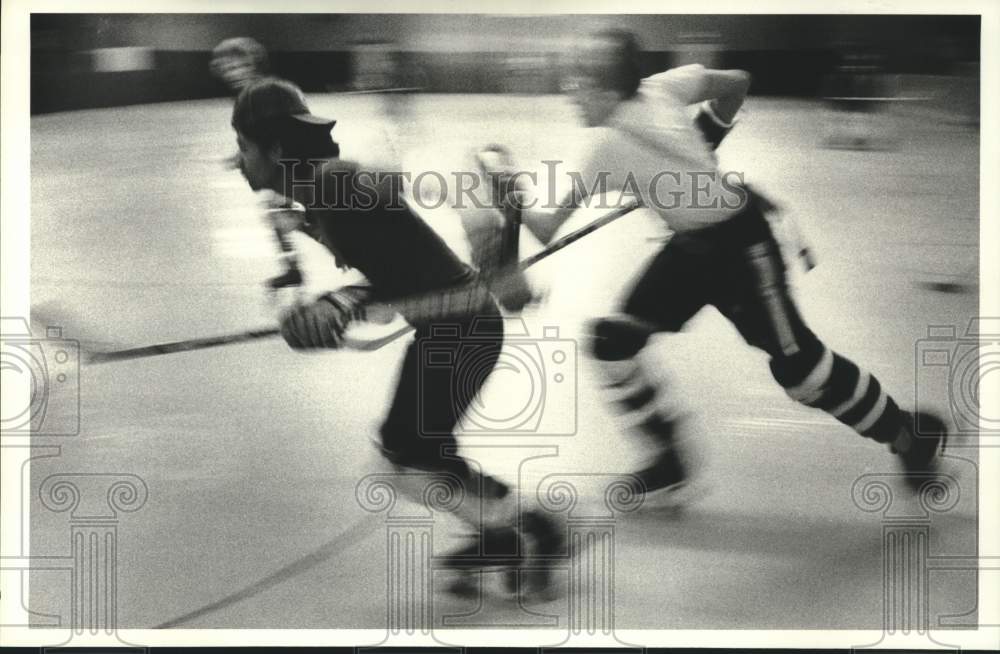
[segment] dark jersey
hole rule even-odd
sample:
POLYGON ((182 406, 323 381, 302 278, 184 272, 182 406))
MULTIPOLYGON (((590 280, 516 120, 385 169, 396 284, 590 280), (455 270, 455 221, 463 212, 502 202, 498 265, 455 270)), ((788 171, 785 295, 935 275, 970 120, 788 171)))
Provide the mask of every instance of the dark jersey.
POLYGON ((474 270, 460 260, 437 233, 409 208, 400 196, 400 177, 359 171, 351 162, 335 159, 317 165, 314 185, 295 183, 293 196, 306 207, 306 218, 314 235, 329 248, 341 264, 355 268, 367 277, 378 299, 392 299, 452 287, 472 281, 475 276, 474 270))

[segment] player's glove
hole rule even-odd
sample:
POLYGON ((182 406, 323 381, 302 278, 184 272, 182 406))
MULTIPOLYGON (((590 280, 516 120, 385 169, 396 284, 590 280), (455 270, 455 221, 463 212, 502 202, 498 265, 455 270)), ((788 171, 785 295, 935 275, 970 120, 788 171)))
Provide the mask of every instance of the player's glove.
POLYGON ((735 123, 735 120, 727 123, 719 118, 712 105, 711 101, 705 101, 701 106, 695 120, 696 125, 702 133, 706 141, 712 145, 713 149, 717 148, 725 137, 731 130, 735 123))
POLYGON ((306 222, 306 210, 302 204, 287 199, 276 194, 272 194, 267 201, 266 212, 267 220, 276 231, 281 234, 287 234, 298 229, 302 229, 306 222))
POLYGON ((489 281, 489 288, 506 311, 516 313, 521 311, 526 306, 537 299, 524 273, 516 268, 512 267, 498 275, 489 281))
POLYGON ((294 349, 339 348, 343 342, 343 338, 348 326, 353 320, 364 319, 364 307, 371 296, 371 288, 354 286, 347 287, 328 293, 309 304, 300 305, 290 310, 282 316, 280 326, 281 334, 288 345, 294 349))
POLYGON ((503 146, 495 144, 490 144, 479 150, 476 154, 477 161, 493 192, 498 200, 506 200, 515 190, 519 170, 516 169, 511 153, 503 146))

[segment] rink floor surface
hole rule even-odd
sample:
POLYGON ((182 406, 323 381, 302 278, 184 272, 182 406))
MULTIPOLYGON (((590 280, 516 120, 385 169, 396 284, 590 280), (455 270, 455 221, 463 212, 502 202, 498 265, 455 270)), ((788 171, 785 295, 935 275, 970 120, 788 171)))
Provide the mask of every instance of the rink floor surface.
MULTIPOLYGON (((52 474, 123 472, 141 477, 150 493, 142 510, 120 516, 118 528, 118 626, 126 628, 386 628, 388 516, 364 510, 356 498, 356 484, 383 467, 370 444, 389 398, 405 339, 373 353, 335 352, 301 355, 272 340, 79 369, 81 433, 63 440, 59 456, 33 460, 30 485, 32 554, 63 555, 69 545, 69 517, 41 506, 38 486, 52 474)), ((697 459, 696 500, 681 512, 614 513, 609 605, 619 629, 880 629, 883 623, 883 512, 862 511, 852 490, 865 474, 886 480, 895 510, 920 514, 920 504, 899 485, 892 456, 822 414, 797 406, 771 381, 764 356, 750 349, 714 310, 705 310, 683 334, 658 337, 647 354, 671 370, 693 417, 686 432, 697 459)), ((253 194, 221 161, 236 148, 225 100, 215 100, 46 115, 32 118, 31 292, 37 320, 65 315, 64 336, 129 347, 274 324, 261 282, 278 271, 273 244, 253 194)), ((871 370, 904 408, 920 400, 948 415, 948 378, 920 358, 929 326, 953 325, 960 335, 978 309, 978 141, 974 130, 916 118, 882 117, 895 134, 891 148, 877 152, 820 148, 828 117, 818 103, 751 98, 742 122, 720 151, 723 169, 736 170, 782 205, 812 242, 820 266, 793 279, 805 318, 829 345, 871 370), (943 281, 960 292, 934 290, 943 281)), ((529 487, 550 475, 567 475, 580 490, 576 516, 607 516, 600 484, 641 464, 645 452, 602 403, 580 338, 582 321, 608 311, 658 245, 651 216, 637 212, 537 267, 532 276, 548 297, 523 317, 529 335, 509 344, 513 357, 542 357, 545 380, 553 373, 552 352, 568 353, 563 383, 547 382, 541 423, 562 435, 464 436, 461 444, 498 475, 529 487)), ((314 113, 333 116, 345 158, 403 160, 412 170, 456 170, 472 145, 500 141, 527 162, 560 157, 579 139, 573 111, 561 98, 420 95, 394 106, 375 96, 313 97, 314 113), (397 144, 392 152, 379 149, 386 136, 397 144)), ((457 598, 436 589, 432 596, 435 627, 447 624, 548 627, 565 632, 571 607, 566 596, 527 609, 489 593, 481 600, 457 598)), ((974 450, 955 448, 945 463, 962 491, 951 509, 929 515, 930 557, 977 555, 977 470, 974 450)), ((977 622, 976 575, 971 569, 929 572, 928 612, 932 626, 969 626, 977 622)), ((32 572, 29 606, 40 624, 70 614, 70 580, 65 572, 32 572)), ((524 376, 514 367, 493 374, 482 406, 512 407, 525 398, 524 376)), ((435 554, 462 542, 456 521, 439 515, 434 522, 435 554)), ((336 281, 323 254, 309 249, 305 268, 316 287, 336 281)), ((461 249, 454 214, 439 208, 424 216, 461 249)))

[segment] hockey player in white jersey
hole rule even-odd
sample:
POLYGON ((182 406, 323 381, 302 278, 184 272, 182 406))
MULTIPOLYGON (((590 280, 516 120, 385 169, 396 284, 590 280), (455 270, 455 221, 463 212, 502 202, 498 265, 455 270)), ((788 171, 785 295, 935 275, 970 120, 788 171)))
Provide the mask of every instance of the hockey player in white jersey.
MULTIPOLYGON (((657 455, 638 474, 645 492, 669 497, 687 481, 685 458, 676 438, 683 416, 662 376, 645 369, 638 355, 654 332, 678 332, 703 306, 714 305, 738 330, 746 341, 770 355, 770 372, 791 398, 809 407, 823 410, 861 435, 888 446, 898 457, 908 483, 915 490, 934 477, 937 451, 943 449, 948 429, 936 415, 903 412, 874 376, 825 346, 804 322, 787 289, 784 260, 764 214, 770 204, 740 182, 742 178, 719 171, 714 149, 730 129, 750 86, 750 74, 736 70, 711 70, 692 64, 642 79, 638 60, 639 46, 633 35, 623 31, 607 30, 590 35, 574 52, 564 86, 588 127, 585 153, 574 172, 580 181, 554 211, 524 211, 523 223, 544 241, 550 238, 575 209, 588 203, 588 196, 605 189, 622 202, 638 196, 643 206, 659 213, 675 234, 648 266, 622 303, 621 313, 592 323, 592 355, 599 361, 615 405, 631 417, 627 422, 659 444, 657 455), (700 105, 696 120, 691 119, 690 107, 700 105)), ((492 172, 501 178, 514 167, 508 158, 496 157, 492 172)))

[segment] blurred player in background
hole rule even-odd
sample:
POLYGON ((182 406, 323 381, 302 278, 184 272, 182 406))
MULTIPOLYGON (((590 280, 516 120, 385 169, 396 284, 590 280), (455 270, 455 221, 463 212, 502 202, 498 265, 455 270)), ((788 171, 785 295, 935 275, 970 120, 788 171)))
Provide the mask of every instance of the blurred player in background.
POLYGON ((881 58, 874 49, 848 43, 840 46, 841 61, 825 82, 824 100, 828 110, 828 117, 824 126, 824 147, 862 150, 889 149, 894 139, 889 122, 884 119, 891 99, 896 93, 893 77, 886 73, 881 62, 881 58))
MULTIPOLYGON (((614 402, 640 432, 659 444, 659 455, 638 473, 647 492, 660 491, 667 498, 687 480, 685 458, 679 448, 678 433, 683 413, 657 376, 645 369, 637 356, 655 331, 677 332, 704 306, 713 305, 733 323, 748 343, 769 353, 772 376, 795 401, 825 411, 867 438, 891 446, 915 490, 935 471, 937 449, 945 443, 946 427, 936 416, 921 414, 919 424, 931 426, 930 433, 916 435, 916 415, 903 412, 870 373, 826 347, 804 322, 787 290, 784 261, 764 213, 769 205, 746 187, 727 184, 718 167, 714 149, 728 133, 750 87, 749 74, 735 70, 710 70, 698 65, 684 66, 641 80, 637 39, 627 31, 609 30, 591 35, 573 54, 567 89, 589 129, 580 173, 588 189, 603 174, 609 174, 607 188, 635 197, 665 220, 676 234, 654 258, 626 298, 620 315, 597 320, 592 326, 592 352, 606 376, 606 386, 614 402), (701 104, 693 124, 687 107, 701 104)), ((545 242, 586 198, 576 187, 556 211, 525 213, 523 222, 545 242)), ((498 157, 491 167, 500 177, 514 170, 510 160, 498 157)))
MULTIPOLYGON (((415 329, 416 337, 406 351, 391 408, 380 430, 380 453, 398 470, 438 473, 461 484, 468 497, 455 513, 478 530, 474 545, 448 559, 454 567, 509 566, 559 543, 552 522, 533 510, 515 516, 516 504, 507 484, 473 469, 459 454, 453 430, 497 363, 503 344, 503 321, 493 297, 472 268, 461 262, 434 231, 406 206, 399 194, 398 178, 371 175, 342 159, 330 133, 334 122, 312 115, 299 88, 287 81, 267 77, 247 85, 236 100, 232 121, 239 147, 241 171, 253 190, 268 189, 304 207, 304 217, 340 265, 349 265, 368 277, 369 286, 347 286, 285 312, 280 322, 284 340, 296 350, 340 347, 349 324, 364 317, 366 305, 374 301, 426 296, 425 300, 392 303, 415 329), (429 365, 421 359, 432 349, 455 352, 452 365, 429 365), (466 381, 456 393, 455 378, 466 381)), ((526 590, 543 590, 548 577, 533 575, 526 590)))
MULTIPOLYGON (((364 165, 393 170, 408 170, 411 178, 423 172, 427 140, 440 140, 437 135, 423 136, 421 123, 414 116, 415 96, 429 85, 426 74, 413 56, 406 56, 400 43, 392 40, 362 39, 352 46, 352 79, 349 94, 370 96, 379 110, 366 114, 366 123, 380 128, 379 145, 369 144, 350 158, 364 157, 364 165), (409 170, 409 166, 417 166, 417 170, 409 170)), ((485 188, 477 186, 468 192, 476 196, 476 202, 464 202, 449 189, 447 198, 422 197, 416 206, 432 205, 439 199, 455 211, 442 213, 424 212, 420 215, 452 248, 458 255, 484 274, 500 278, 498 267, 505 267, 502 286, 496 287, 501 305, 509 311, 518 311, 533 298, 525 277, 508 265, 516 262, 519 219, 516 205, 503 197, 491 196, 485 188)), ((458 170, 474 172, 479 167, 472 151, 459 164, 458 170)), ((403 183, 404 195, 415 192, 404 178, 403 183)))
MULTIPOLYGON (((233 37, 220 42, 212 51, 210 70, 227 88, 234 98, 247 86, 268 74, 269 66, 267 51, 260 43, 249 37, 233 37)), ((267 220, 274 231, 280 254, 280 259, 284 272, 266 281, 266 285, 272 291, 282 288, 299 286, 304 282, 298 259, 298 255, 291 240, 291 233, 303 225, 302 209, 275 194, 267 193, 264 201, 267 220)), ((227 159, 227 166, 237 168, 241 157, 237 153, 227 159)))
POLYGON ((379 110, 384 116, 390 144, 398 149, 397 155, 402 156, 408 143, 419 142, 419 123, 413 117, 414 94, 426 90, 428 83, 426 74, 414 56, 403 52, 403 47, 399 42, 373 39, 360 41, 352 46, 352 71, 351 92, 357 94, 373 94, 379 96, 379 110))
POLYGON ((249 37, 237 37, 227 39, 221 42, 213 49, 210 66, 212 73, 227 86, 234 97, 246 86, 253 81, 268 74, 269 65, 267 51, 260 43, 249 37))

